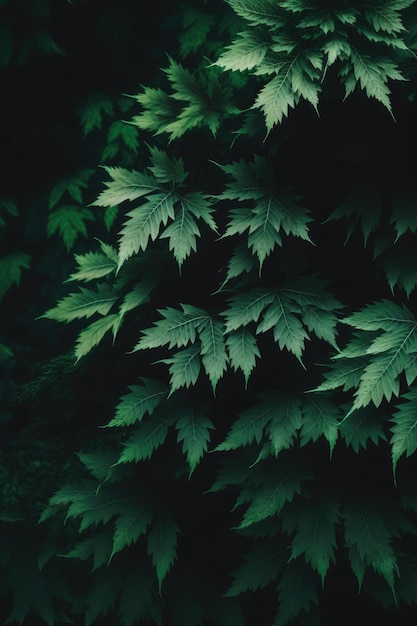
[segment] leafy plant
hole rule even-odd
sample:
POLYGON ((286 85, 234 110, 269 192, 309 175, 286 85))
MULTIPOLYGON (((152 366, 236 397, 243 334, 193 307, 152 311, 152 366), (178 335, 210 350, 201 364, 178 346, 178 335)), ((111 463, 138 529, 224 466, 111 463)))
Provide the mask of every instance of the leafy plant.
MULTIPOLYGON (((386 615, 391 622, 416 601, 415 488, 410 478, 417 446, 415 275, 412 254, 417 227, 406 155, 415 106, 405 77, 411 77, 416 35, 414 8, 411 0, 319 3, 302 0, 227 0, 223 48, 204 64, 199 51, 214 27, 214 18, 197 27, 196 13, 211 16, 208 2, 185 9, 179 62, 170 54, 160 85, 146 86, 125 104, 94 93, 79 110, 85 138, 106 132, 107 146, 101 153, 106 180, 86 209, 83 195, 93 183, 89 168, 56 182, 50 194, 49 235, 59 232, 70 250, 80 234, 88 239, 103 209, 109 234, 99 233, 89 249, 76 250, 66 292, 40 318, 76 326, 73 369, 83 378, 82 400, 68 420, 78 428, 64 469, 46 503, 38 507, 33 546, 41 544, 38 533, 52 539, 40 556, 39 585, 45 590, 50 572, 73 588, 71 597, 60 583, 39 600, 24 593, 13 573, 12 552, 4 547, 4 596, 10 587, 15 601, 8 620, 25 623, 35 614, 48 625, 82 618, 87 625, 119 622, 125 626, 171 621, 175 626, 267 624, 311 626, 356 619, 358 612, 386 615), (111 120, 118 106, 131 120, 111 120), (111 234, 113 221, 119 225, 118 239, 111 234), (309 102, 321 117, 303 105, 309 102), (62 616, 54 606, 66 606, 62 616)), ((3 518, 4 525, 20 512, 9 495, 3 518)), ((40 389, 34 383, 25 396, 33 398, 40 389)), ((52 371, 46 388, 58 385, 52 371)))

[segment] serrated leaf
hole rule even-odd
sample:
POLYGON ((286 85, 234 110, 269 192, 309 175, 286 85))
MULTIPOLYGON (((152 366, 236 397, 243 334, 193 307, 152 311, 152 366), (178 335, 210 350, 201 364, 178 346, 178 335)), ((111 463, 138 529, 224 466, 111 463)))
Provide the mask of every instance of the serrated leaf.
MULTIPOLYGON (((88 188, 88 182, 93 173, 93 170, 77 170, 72 176, 59 179, 52 188, 49 195, 49 210, 54 208, 62 198, 64 194, 68 194, 72 200, 80 205, 83 205, 83 189, 88 188)), ((82 207, 76 207, 80 210, 82 207)))
POLYGON ((306 395, 302 406, 303 417, 303 421, 300 434, 300 445, 303 446, 311 441, 315 442, 321 435, 329 442, 330 454, 332 454, 338 435, 338 426, 340 418, 340 412, 337 406, 328 398, 323 393, 323 396, 313 397, 306 395))
POLYGON ((278 583, 279 598, 279 606, 274 626, 285 626, 299 616, 301 612, 310 614, 312 605, 318 603, 318 595, 317 591, 318 583, 316 576, 309 565, 307 565, 299 559, 290 563, 285 567, 278 583))
POLYGON ((396 558, 391 543, 391 535, 379 510, 373 509, 371 505, 356 501, 345 505, 343 511, 345 530, 345 540, 348 548, 356 548, 358 555, 366 565, 371 567, 386 580, 392 590, 394 587, 395 575, 398 571, 396 558))
POLYGON ((81 331, 76 340, 76 347, 74 353, 77 361, 88 353, 96 346, 100 343, 106 333, 117 325, 119 320, 118 314, 110 314, 99 319, 93 322, 81 331))
POLYGON ((294 536, 291 546, 291 560, 303 554, 306 562, 319 574, 323 585, 330 566, 330 561, 335 562, 336 536, 336 527, 339 521, 340 507, 340 499, 336 494, 327 493, 322 496, 306 503, 300 509, 294 536))
POLYGON ((106 527, 104 529, 98 530, 93 534, 75 545, 65 556, 71 558, 85 560, 89 559, 91 556, 93 559, 93 571, 97 570, 107 563, 111 554, 113 529, 106 527))
POLYGON ((68 295, 58 302, 56 306, 45 313, 41 317, 51 319, 62 322, 67 322, 84 317, 88 318, 97 313, 103 316, 106 316, 117 299, 111 286, 106 283, 100 283, 95 290, 80 287, 79 292, 68 295))
POLYGON ((208 376, 214 392, 218 382, 223 375, 226 369, 228 360, 223 334, 224 327, 221 321, 211 317, 208 317, 205 323, 198 327, 198 332, 201 343, 201 350, 200 352, 203 366, 208 376))
POLYGON ((183 350, 177 352, 170 358, 161 360, 161 362, 169 365, 171 393, 184 386, 188 388, 191 386, 196 384, 200 371, 201 365, 201 357, 200 346, 193 345, 183 350))
POLYGON ((110 421, 107 426, 110 427, 125 427, 133 425, 141 421, 146 414, 151 415, 156 408, 167 396, 168 389, 164 384, 157 380, 145 378, 141 378, 142 385, 133 385, 128 387, 130 392, 122 397, 116 408, 116 414, 110 421))
POLYGON ((47 236, 50 237, 55 233, 59 234, 65 244, 68 251, 72 248, 79 235, 87 237, 87 229, 86 222, 94 220, 94 216, 91 210, 82 208, 75 205, 61 205, 49 214, 47 226, 47 236))
POLYGON ((413 388, 402 396, 403 402, 397 405, 397 409, 393 414, 391 420, 393 424, 390 429, 392 433, 390 441, 394 476, 399 458, 404 454, 407 458, 414 453, 417 448, 417 389, 413 388))
POLYGON ((156 571, 160 594, 163 581, 176 559, 177 554, 176 550, 177 542, 177 536, 179 529, 174 519, 169 511, 166 510, 155 516, 152 527, 147 537, 148 545, 148 554, 152 557, 152 561, 156 571))
POLYGON ((96 128, 101 130, 103 115, 112 116, 114 113, 114 104, 108 95, 103 93, 91 93, 85 102, 78 109, 78 113, 81 119, 81 123, 83 128, 84 137, 96 128))
POLYGON ((173 191, 166 191, 159 193, 155 193, 145 202, 126 214, 129 219, 124 222, 124 226, 120 232, 119 247, 119 269, 127 259, 141 250, 145 250, 148 246, 149 240, 155 241, 159 234, 161 226, 165 226, 170 219, 175 219, 174 202, 176 197, 173 191))
POLYGON ((98 252, 88 252, 85 254, 74 255, 77 265, 77 271, 71 274, 68 281, 79 280, 88 281, 101 278, 111 273, 116 271, 117 263, 106 255, 98 252))
POLYGON ((29 269, 31 258, 28 254, 20 252, 14 252, 0 259, 0 300, 2 300, 4 296, 10 289, 14 285, 19 285, 21 278, 22 270, 29 269))
POLYGON ((177 437, 177 442, 182 442, 182 450, 186 457, 190 468, 190 477, 197 465, 206 451, 210 440, 210 430, 215 428, 212 422, 203 411, 193 409, 192 407, 185 407, 175 425, 178 432, 177 437))
POLYGON ((116 206, 125 201, 132 201, 162 189, 159 183, 149 174, 140 172, 136 170, 129 170, 125 168, 107 166, 103 169, 111 176, 111 181, 103 181, 107 188, 99 194, 98 198, 92 203, 93 206, 110 207, 116 206))
POLYGON ((227 335, 225 340, 231 365, 236 372, 239 368, 243 373, 246 387, 250 376, 250 375, 256 365, 256 358, 261 356, 258 347, 255 336, 249 331, 243 327, 227 335))
POLYGON ((279 573, 287 563, 288 559, 287 550, 283 547, 269 541, 259 541, 256 547, 250 552, 244 555, 245 562, 233 573, 233 581, 225 596, 231 597, 236 596, 246 591, 250 590, 254 591, 264 587, 277 578, 279 573))
POLYGON ((181 347, 195 342, 197 335, 197 329, 203 324, 207 322, 208 316, 204 310, 191 305, 181 304, 182 311, 171 307, 157 310, 164 318, 155 322, 153 327, 142 331, 142 337, 134 349, 134 351, 159 347, 166 345, 170 348, 175 347, 181 347))
POLYGON ((166 410, 160 410, 155 412, 146 420, 140 422, 135 428, 132 435, 123 443, 123 449, 118 460, 118 464, 129 463, 138 463, 143 460, 150 459, 155 451, 165 442, 168 434, 169 428, 172 424, 173 418, 172 414, 166 410))
POLYGON ((116 554, 126 547, 137 542, 140 536, 144 535, 152 519, 153 512, 151 504, 146 497, 141 501, 129 503, 129 507, 124 507, 115 522, 113 540, 113 547, 111 552, 110 559, 116 554))
POLYGON ((345 441, 347 445, 352 447, 357 455, 361 448, 366 449, 369 440, 378 445, 379 440, 386 441, 386 436, 384 432, 384 426, 385 420, 383 414, 373 407, 365 407, 351 413, 348 418, 343 420, 339 425, 339 430, 342 437, 345 441))
POLYGON ((311 478, 310 472, 306 471, 302 466, 285 467, 281 466, 277 466, 274 476, 269 479, 263 484, 261 490, 259 484, 255 487, 242 492, 238 500, 238 505, 246 501, 250 501, 249 505, 238 528, 243 529, 267 518, 276 515, 280 513, 285 503, 292 501, 295 495, 301 493, 301 484, 302 480, 311 478))

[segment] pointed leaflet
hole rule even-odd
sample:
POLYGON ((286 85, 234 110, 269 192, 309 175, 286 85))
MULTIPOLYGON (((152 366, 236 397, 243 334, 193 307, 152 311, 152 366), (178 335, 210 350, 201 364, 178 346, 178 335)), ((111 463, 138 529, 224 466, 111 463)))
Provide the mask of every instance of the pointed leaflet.
POLYGON ((74 353, 77 361, 88 353, 96 346, 100 343, 106 333, 111 329, 115 329, 119 322, 119 318, 118 314, 112 314, 101 318, 92 323, 82 330, 76 341, 76 347, 74 353))
POLYGON ((213 209, 210 204, 208 196, 199 192, 192 192, 185 194, 178 194, 176 199, 177 204, 175 211, 174 221, 163 231, 160 237, 169 239, 169 247, 173 252, 180 268, 184 261, 191 253, 197 249, 196 238, 200 236, 200 230, 194 218, 200 219, 206 223, 213 230, 217 232, 216 224, 212 216, 213 209))
POLYGON ((384 432, 384 425, 386 422, 386 416, 380 411, 372 407, 365 407, 352 412, 347 419, 341 421, 339 425, 339 429, 341 436, 348 446, 352 447, 357 455, 361 448, 366 449, 369 441, 371 441, 378 446, 379 440, 386 441, 386 436, 384 432))
POLYGON ((244 373, 245 383, 247 385, 250 375, 256 364, 256 358, 261 356, 254 335, 245 328, 240 328, 226 336, 226 343, 230 362, 235 372, 239 369, 244 373))
POLYGON ((145 533, 152 519, 153 509, 152 505, 147 496, 143 496, 141 500, 129 502, 127 506, 122 507, 118 516, 115 522, 115 528, 113 538, 113 546, 110 559, 125 547, 137 542, 138 538, 145 533))
POLYGON ((288 110, 295 107, 299 100, 299 96, 293 91, 291 76, 291 63, 282 64, 279 73, 262 88, 257 97, 255 102, 254 107, 261 108, 265 117, 266 125, 268 132, 272 129, 274 125, 281 122, 288 114, 288 110))
POLYGON ((153 327, 147 329, 142 331, 142 337, 134 349, 134 351, 145 349, 160 347, 166 345, 170 348, 175 347, 181 347, 190 343, 194 343, 196 339, 197 329, 203 324, 207 322, 208 314, 203 310, 191 305, 181 304, 182 311, 169 307, 165 309, 158 309, 158 313, 162 315, 164 319, 155 322, 153 327))
POLYGON ((337 440, 340 416, 340 412, 337 406, 332 403, 327 393, 317 397, 313 397, 309 395, 305 395, 302 407, 303 419, 300 435, 300 445, 303 446, 311 441, 315 442, 320 436, 324 436, 328 440, 331 455, 337 440))
POLYGON ((131 201, 162 189, 159 184, 152 176, 134 170, 130 171, 124 168, 118 167, 104 167, 105 171, 109 174, 112 180, 104 183, 108 189, 101 192, 97 199, 91 204, 94 206, 108 207, 120 204, 126 200, 131 201))
POLYGON ((0 259, 0 301, 13 285, 19 285, 23 268, 24 269, 28 269, 30 264, 31 258, 26 253, 17 252, 9 254, 0 259))
POLYGON ((156 514, 153 521, 152 527, 147 537, 148 545, 148 554, 152 556, 152 561, 156 571, 160 593, 162 583, 173 564, 176 558, 177 534, 179 530, 177 525, 169 510, 165 509, 156 514))
POLYGON ((285 626, 299 616, 301 612, 311 613, 311 606, 318 603, 317 584, 317 577, 310 567, 299 559, 288 564, 283 571, 278 584, 278 592, 279 606, 276 618, 273 626, 285 626))
POLYGON ((265 394, 261 397, 261 401, 254 406, 245 410, 234 422, 224 441, 217 446, 216 451, 225 451, 249 445, 255 442, 259 444, 262 441, 264 429, 276 412, 276 398, 275 394, 265 394))
POLYGON ((142 250, 146 250, 150 238, 153 242, 158 236, 162 225, 166 225, 169 219, 175 219, 174 204, 176 198, 173 191, 169 190, 153 194, 141 205, 127 213, 128 218, 120 232, 119 249, 119 269, 128 258, 142 250))
POLYGON ((92 582, 86 593, 85 601, 86 603, 86 608, 84 617, 85 621, 85 626, 91 626, 99 615, 105 615, 115 606, 117 598, 122 588, 123 582, 120 571, 113 567, 103 567, 92 578, 92 582))
POLYGON ((240 293, 229 300, 229 305, 223 314, 226 319, 225 331, 228 333, 248 324, 253 321, 257 321, 265 307, 274 300, 275 294, 274 290, 267 290, 259 288, 240 293))
POLYGON ((302 423, 301 406, 301 399, 282 392, 271 392, 262 394, 259 401, 255 406, 245 410, 235 421, 226 438, 216 449, 220 451, 234 449, 254 443, 260 443, 267 435, 271 443, 275 456, 282 450, 291 446, 295 436, 302 423))
POLYGON ((295 525, 295 534, 291 546, 291 560, 303 554, 306 562, 319 574, 323 585, 331 562, 335 562, 336 536, 336 526, 339 522, 340 500, 336 494, 326 493, 306 501, 298 510, 298 518, 295 525))
POLYGON ((281 546, 274 542, 264 540, 257 542, 256 548, 244 555, 245 562, 233 573, 233 581, 226 595, 229 597, 238 595, 248 590, 256 590, 264 587, 277 578, 279 573, 288 562, 288 552, 286 547, 281 546))
POLYGON ((51 190, 49 198, 49 209, 51 209, 57 205, 66 192, 70 196, 73 201, 81 205, 83 202, 82 189, 84 189, 88 186, 88 182, 94 170, 79 170, 69 177, 62 178, 55 183, 51 190))
POLYGON ((357 549, 357 554, 366 565, 371 567, 386 580, 391 589, 393 589, 395 576, 398 572, 397 561, 391 543, 392 537, 384 520, 384 512, 373 508, 371 504, 355 500, 355 502, 348 503, 343 508, 346 547, 357 549))
POLYGON ((416 324, 416 320, 407 307, 388 300, 382 300, 365 306, 362 310, 351 315, 343 319, 342 323, 347 324, 357 329, 363 330, 378 331, 383 330, 388 331, 395 330, 399 325, 411 328, 416 324))
POLYGON ((155 147, 150 147, 150 157, 152 164, 149 168, 159 183, 164 184, 169 184, 170 188, 181 185, 185 181, 187 174, 184 169, 184 165, 182 159, 172 158, 169 157, 166 152, 160 150, 155 147))
POLYGON ((181 267, 184 261, 192 252, 196 252, 197 248, 196 238, 200 236, 200 231, 193 217, 186 208, 186 199, 179 197, 179 205, 175 212, 174 220, 162 233, 160 237, 169 239, 169 248, 173 253, 178 265, 181 267))
POLYGON ((182 448, 183 452, 186 456, 190 469, 191 476, 204 453, 207 452, 208 443, 210 440, 210 430, 214 429, 214 425, 204 412, 193 408, 185 406, 182 410, 175 426, 178 432, 177 438, 177 442, 182 442, 182 448))
POLYGON ((123 396, 117 406, 115 415, 108 424, 109 427, 123 427, 130 426, 141 421, 146 414, 151 415, 155 409, 167 396, 168 390, 166 386, 160 381, 141 377, 142 385, 135 385, 129 386, 130 393, 123 396))
POLYGON ((113 531, 114 530, 106 526, 75 545, 65 556, 71 558, 86 560, 93 556, 93 566, 92 571, 95 571, 107 563, 110 557, 111 553, 113 531))
POLYGON ((238 71, 250 70, 260 64, 268 50, 270 42, 266 36, 262 37, 263 31, 254 28, 252 32, 246 31, 238 33, 237 38, 232 44, 226 47, 216 62, 217 65, 227 70, 238 71))
POLYGON ((264 312, 263 317, 257 328, 257 333, 265 332, 273 327, 274 338, 281 350, 285 348, 294 354, 300 361, 304 347, 304 343, 308 336, 299 319, 295 314, 299 311, 298 306, 294 304, 288 296, 284 293, 277 291, 273 301, 264 312))
POLYGON ((161 362, 169 365, 170 381, 170 394, 184 386, 188 388, 196 383, 200 372, 201 364, 200 353, 201 355, 200 346, 193 345, 177 352, 171 358, 159 360, 161 362))
POLYGON ((279 16, 281 14, 275 2, 271 0, 227 0, 228 3, 237 14, 248 21, 253 25, 262 24, 273 26, 277 24, 279 16))
POLYGON ((391 440, 390 439, 392 457, 393 471, 395 475, 398 460, 404 453, 407 458, 417 450, 417 389, 414 387, 402 396, 405 401, 398 405, 396 410, 393 414, 391 420, 393 424, 390 429, 392 433, 391 440))
POLYGON ((82 287, 79 288, 79 292, 71 294, 60 300, 56 306, 45 313, 41 317, 55 320, 61 322, 67 322, 84 317, 88 318, 97 313, 103 316, 107 315, 118 297, 111 286, 106 283, 101 283, 97 285, 95 290, 82 287))
POLYGON ((288 467, 282 462, 276 469, 272 476, 270 473, 266 474, 267 468, 262 468, 261 472, 265 474, 254 478, 256 485, 243 490, 238 499, 237 504, 242 504, 249 501, 250 503, 238 528, 242 529, 254 524, 271 516, 279 514, 286 502, 291 502, 296 494, 301 494, 301 484, 302 480, 311 478, 311 473, 301 465, 298 466, 292 462, 291 466, 287 463, 288 467))
POLYGON ((88 281, 101 278, 117 270, 117 260, 110 258, 106 255, 98 252, 88 252, 83 255, 74 255, 78 266, 76 272, 72 273, 67 281, 78 280, 88 281))
POLYGON ((108 487, 97 490, 97 481, 85 480, 77 483, 64 485, 51 497, 48 506, 42 514, 40 521, 43 521, 49 517, 56 507, 67 507, 67 512, 66 519, 81 518, 79 530, 81 532, 90 527, 108 523, 112 517, 116 516, 120 512, 120 507, 132 500, 132 493, 127 489, 122 487, 120 484, 115 487, 108 487))
POLYGON ((208 317, 205 323, 198 328, 198 332, 201 343, 201 355, 204 368, 208 376, 214 392, 219 380, 226 369, 228 358, 225 347, 223 332, 224 327, 222 322, 212 317, 208 317))
POLYGON ((140 422, 135 428, 133 433, 123 445, 124 447, 121 453, 117 464, 128 463, 136 463, 151 458, 155 450, 163 444, 168 434, 169 427, 173 424, 173 415, 167 410, 161 409, 156 411, 146 420, 140 422))
POLYGON ((87 229, 86 222, 94 219, 93 213, 89 210, 76 205, 62 205, 50 213, 48 217, 47 230, 47 236, 50 237, 56 232, 60 235, 65 244, 68 251, 72 248, 79 235, 87 237, 87 229))

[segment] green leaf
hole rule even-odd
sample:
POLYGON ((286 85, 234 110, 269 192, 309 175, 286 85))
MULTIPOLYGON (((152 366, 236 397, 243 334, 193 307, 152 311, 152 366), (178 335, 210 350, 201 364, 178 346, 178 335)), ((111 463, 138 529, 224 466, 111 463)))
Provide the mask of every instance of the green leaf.
POLYGON ((196 383, 200 372, 201 364, 200 355, 201 357, 200 346, 193 345, 183 350, 177 351, 172 357, 160 360, 169 366, 171 394, 179 388, 184 386, 188 388, 196 383))
POLYGON ((372 507, 372 503, 360 502, 356 500, 343 506, 343 515, 345 522, 345 539, 347 548, 355 548, 359 557, 363 560, 366 565, 371 567, 386 580, 391 589, 394 589, 395 576, 398 572, 397 561, 391 543, 392 538, 384 519, 382 512, 372 507))
POLYGON ((148 527, 151 522, 153 511, 148 499, 146 497, 139 501, 129 503, 128 507, 123 507, 120 514, 115 521, 115 528, 113 538, 113 546, 110 559, 116 554, 126 547, 137 542, 140 536, 145 534, 148 527))
POLYGON ((211 317, 208 317, 204 324, 198 327, 198 332, 201 343, 201 351, 202 363, 211 383, 214 392, 217 384, 227 367, 228 357, 226 352, 223 334, 223 324, 221 321, 211 317))
POLYGON ((83 128, 84 137, 96 128, 100 130, 102 126, 103 114, 110 116, 114 116, 114 105, 111 99, 107 94, 99 93, 91 93, 88 97, 85 103, 78 107, 78 113, 81 119, 81 123, 83 128))
POLYGON ((305 396, 302 408, 303 416, 303 421, 300 434, 300 443, 302 447, 311 441, 315 442, 319 437, 324 436, 328 442, 330 447, 330 454, 332 454, 338 435, 338 428, 340 416, 340 411, 324 393, 323 396, 313 397, 309 395, 305 396))
POLYGON ((119 318, 118 314, 110 314, 95 321, 82 330, 78 336, 76 342, 76 347, 74 353, 77 361, 88 353, 96 346, 100 343, 104 336, 110 329, 114 329, 117 324, 118 324, 119 318))
POLYGON ((302 465, 293 464, 287 467, 282 463, 276 467, 273 475, 264 479, 263 483, 257 482, 256 486, 243 490, 238 499, 238 504, 249 501, 250 503, 238 528, 243 529, 272 516, 278 515, 281 511, 285 503, 292 501, 295 495, 301 493, 301 486, 302 480, 311 478, 311 474, 302 465))
POLYGON ((41 316, 43 318, 52 319, 61 322, 67 322, 84 317, 88 318, 97 313, 103 316, 106 316, 117 299, 111 286, 106 283, 97 284, 96 290, 80 287, 79 292, 71 294, 61 299, 55 307, 51 309, 41 316))
POLYGON ((147 329, 142 331, 142 337, 133 351, 160 347, 166 345, 170 348, 175 347, 181 347, 195 342, 198 328, 207 322, 208 316, 206 312, 198 308, 191 305, 181 304, 182 311, 169 307, 165 309, 159 309, 158 311, 163 317, 163 319, 155 322, 153 327, 147 329))
POLYGON ((266 586, 272 581, 276 580, 280 571, 286 566, 288 559, 287 549, 273 542, 264 540, 257 542, 257 546, 244 556, 245 561, 233 574, 233 581, 225 596, 232 597, 249 590, 255 591, 266 586))
POLYGON ((351 413, 348 418, 343 420, 339 425, 339 430, 342 437, 348 446, 351 446, 355 453, 358 454, 361 448, 366 449, 368 444, 369 440, 378 446, 379 440, 386 441, 386 437, 384 430, 385 416, 373 407, 365 407, 351 413))
POLYGON ((106 526, 103 530, 98 530, 93 534, 75 545, 65 556, 71 558, 86 560, 92 557, 93 559, 93 571, 97 570, 107 563, 111 555, 111 551, 113 530, 106 526))
POLYGON ((2 300, 5 294, 10 290, 13 285, 19 285, 21 277, 22 270, 29 269, 31 258, 29 255, 21 252, 14 252, 0 259, 0 300, 2 300))
POLYGON ((252 321, 256 322, 264 310, 274 299, 275 295, 274 291, 261 288, 257 288, 248 291, 240 293, 229 300, 229 306, 223 314, 226 319, 225 332, 229 333, 249 324, 252 321))
POLYGON ((152 557, 152 561, 156 571, 160 594, 162 583, 171 568, 176 558, 177 535, 179 531, 177 524, 171 514, 168 510, 164 510, 155 516, 152 527, 147 537, 148 545, 148 554, 152 557))
POLYGON ((191 407, 185 407, 175 425, 178 432, 177 438, 177 442, 182 442, 182 449, 187 459, 190 469, 190 477, 197 465, 206 451, 210 440, 210 430, 214 429, 214 425, 204 412, 196 410, 191 407))
MULTIPOLYGON (((80 205, 83 205, 83 189, 87 188, 90 179, 94 171, 89 169, 87 170, 77 170, 72 176, 61 178, 55 183, 50 192, 49 199, 49 208, 50 210, 56 206, 65 194, 68 194, 73 201, 80 205)), ((78 210, 82 209, 78 206, 78 210)))
POLYGON ((48 216, 47 231, 47 236, 50 237, 55 233, 59 234, 65 244, 68 251, 72 248, 79 235, 87 237, 87 227, 86 222, 94 220, 94 215, 89 209, 85 209, 75 205, 60 205, 58 208, 53 210, 48 216))
POLYGON ((157 191, 161 191, 161 187, 157 181, 153 177, 148 174, 133 170, 129 170, 125 168, 106 166, 104 168, 107 174, 111 177, 111 181, 103 181, 107 188, 99 194, 98 198, 92 203, 93 206, 110 207, 116 206, 125 201, 132 201, 157 191))
POLYGON ((150 459, 155 451, 164 443, 167 437, 169 428, 172 424, 173 420, 173 416, 168 410, 160 410, 155 412, 146 420, 140 422, 135 428, 132 435, 123 443, 123 449, 118 460, 118 464, 129 463, 138 463, 143 460, 150 459))
POLYGON ((396 406, 397 410, 393 414, 391 420, 393 424, 390 429, 392 433, 391 440, 391 450, 394 476, 399 458, 404 454, 407 458, 417 450, 417 389, 413 388, 402 395, 403 402, 396 406))
POLYGON ((279 598, 279 606, 274 626, 285 626, 296 618, 301 614, 307 613, 311 613, 312 604, 318 604, 318 598, 317 589, 318 585, 316 576, 310 567, 299 560, 290 563, 285 567, 278 583, 279 598))
POLYGON ((102 278, 113 272, 115 272, 117 268, 117 263, 114 259, 110 258, 106 255, 99 252, 88 252, 85 254, 74 255, 77 263, 77 271, 71 274, 68 281, 79 280, 88 281, 102 278))
POLYGON ((252 333, 243 327, 227 335, 225 340, 231 365, 236 372, 239 368, 243 372, 245 381, 245 387, 247 385, 250 375, 256 365, 256 358, 261 356, 257 344, 256 339, 252 333))
POLYGON ((161 226, 165 226, 169 219, 175 219, 174 202, 176 198, 172 191, 164 191, 160 193, 154 193, 149 199, 139 206, 127 213, 128 220, 124 222, 124 226, 120 232, 119 249, 119 269, 127 259, 141 250, 145 250, 148 246, 149 240, 155 241, 159 234, 161 226))
POLYGON ((141 377, 142 384, 129 386, 130 392, 122 397, 116 408, 116 414, 107 425, 110 427, 125 427, 133 425, 141 421, 146 414, 151 415, 156 408, 166 399, 168 391, 166 386, 160 381, 141 377))
POLYGON ((291 560, 303 554, 305 559, 320 576, 323 585, 330 566, 330 561, 335 562, 336 536, 336 527, 339 523, 340 505, 340 498, 335 494, 327 493, 321 496, 305 502, 303 506, 298 509, 298 517, 296 521, 295 534, 291 546, 291 560))

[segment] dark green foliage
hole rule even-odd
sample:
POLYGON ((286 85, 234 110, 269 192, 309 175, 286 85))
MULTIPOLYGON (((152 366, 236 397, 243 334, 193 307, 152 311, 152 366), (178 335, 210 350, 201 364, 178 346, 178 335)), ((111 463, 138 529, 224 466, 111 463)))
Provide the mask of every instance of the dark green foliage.
MULTIPOLYGON (((104 81, 79 90, 71 105, 83 154, 55 171, 31 199, 6 186, 1 211, 0 297, 23 317, 0 343, 2 422, 0 529, 0 591, 4 624, 162 626, 321 626, 356 623, 359 615, 370 615, 380 623, 406 623, 417 602, 415 454, 417 448, 416 231, 413 155, 416 81, 417 17, 413 0, 322 1, 294 0, 201 0, 174 7, 160 0, 154 11, 163 33, 175 33, 175 46, 154 54, 155 41, 131 1, 102 11, 89 0, 97 39, 111 43, 104 81), (139 63, 132 24, 143 29, 143 54, 158 56, 154 75, 132 78, 123 69, 139 63), (41 298, 28 308, 11 297, 41 285, 41 298), (114 65, 123 78, 106 86, 114 65)), ((49 2, 32 1, 30 11, 37 16, 25 46, 10 26, 15 10, 9 10, 0 51, 0 63, 8 67, 27 57, 32 34, 41 52, 56 56, 62 47, 49 32, 49 2)), ((56 15, 73 19, 86 9, 74 0, 56 15)))

